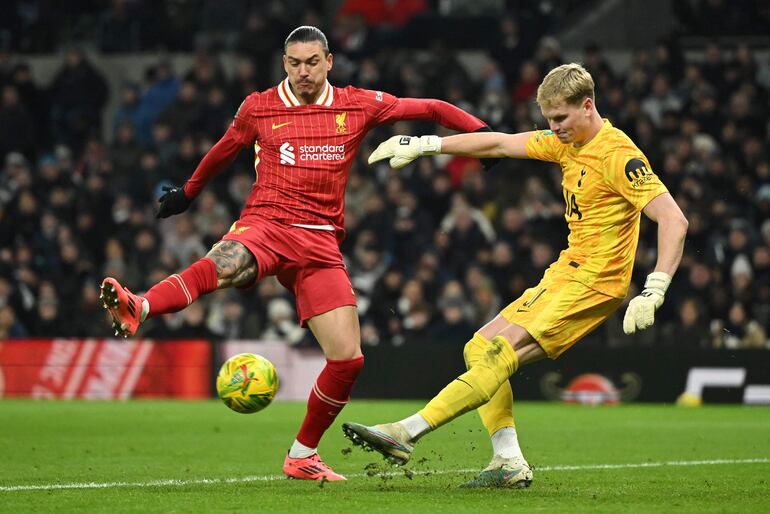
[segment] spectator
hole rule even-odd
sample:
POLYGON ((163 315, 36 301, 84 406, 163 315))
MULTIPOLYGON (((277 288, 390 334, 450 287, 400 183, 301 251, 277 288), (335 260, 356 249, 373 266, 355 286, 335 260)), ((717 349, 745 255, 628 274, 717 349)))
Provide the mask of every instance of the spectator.
POLYGON ((17 320, 15 312, 11 306, 8 305, 0 306, 0 339, 19 338, 23 338, 28 336, 28 333, 25 327, 17 320))
POLYGON ((694 297, 688 297, 678 306, 676 319, 669 321, 662 326, 660 344, 668 346, 676 345, 677 349, 689 348, 696 349, 710 347, 709 325, 706 319, 703 305, 694 297))
MULTIPOLYGON (((113 116, 113 132, 117 134, 119 127, 126 123, 134 127, 135 132, 139 130, 141 122, 140 97, 139 85, 129 82, 123 85, 120 93, 119 104, 113 116)), ((145 143, 148 141, 141 141, 145 143)))
POLYGON ((212 298, 206 324, 212 332, 225 339, 257 339, 260 334, 258 330, 259 323, 254 313, 248 313, 236 293, 226 290, 219 290, 212 298))
POLYGON ((665 112, 679 112, 682 107, 682 102, 671 89, 668 77, 661 72, 653 78, 651 94, 642 103, 641 107, 643 112, 647 114, 655 125, 659 127, 663 124, 663 116, 665 112))
POLYGON ((734 302, 730 307, 727 321, 717 320, 712 323, 711 331, 712 335, 712 344, 714 348, 735 349, 767 349, 767 337, 765 331, 758 322, 750 317, 744 304, 740 302, 734 302))
MULTIPOLYGON (((0 279, 0 306, 11 305, 15 326, 31 330, 40 315, 53 320, 77 309, 90 312, 93 298, 85 292, 95 272, 107 266, 149 281, 186 255, 200 254, 225 231, 255 181, 253 157, 245 154, 233 164, 230 178, 194 204, 193 214, 179 226, 153 223, 152 216, 162 184, 180 184, 197 165, 202 152, 233 114, 244 95, 274 85, 273 43, 279 43, 293 6, 273 1, 271 9, 251 12, 235 20, 244 27, 237 39, 216 20, 207 20, 220 33, 211 41, 236 47, 242 56, 228 75, 210 53, 198 52, 182 87, 169 60, 148 68, 143 84, 125 82, 118 90, 118 108, 108 122, 110 141, 101 140, 100 123, 108 91, 101 72, 78 50, 69 51, 47 94, 34 79, 31 67, 8 52, 0 52, 0 129, 4 134, 0 147, 0 271, 11 293, 3 295, 0 279), (42 313, 37 291, 46 282, 53 283, 57 304, 49 300, 42 313)), ((721 43, 718 36, 762 25, 762 12, 752 21, 733 9, 696 60, 666 40, 635 51, 627 70, 606 58, 600 48, 588 44, 582 57, 604 93, 600 110, 635 139, 685 211, 690 223, 682 271, 659 313, 661 330, 632 338, 622 336, 616 318, 609 319, 601 337, 608 346, 667 344, 669 337, 689 338, 709 322, 770 330, 770 183, 767 69, 758 51, 742 43, 733 49, 721 43), (735 303, 743 304, 747 323, 733 322, 740 310, 735 303)), ((499 297, 516 297, 565 242, 564 210, 558 168, 508 162, 481 174, 475 159, 422 159, 399 174, 366 166, 364 151, 349 176, 346 201, 348 237, 342 244, 361 303, 362 329, 368 344, 424 340, 457 317, 446 304, 463 303, 463 319, 485 316, 499 297), (413 282, 423 289, 421 304, 402 313, 398 306, 405 284, 413 282), (433 321, 404 327, 408 318, 433 321), (512 184, 511 176, 524 176, 524 187, 512 184), (454 290, 452 300, 444 298, 443 289, 454 290), (458 283, 470 276, 468 292, 458 283)), ((542 36, 549 20, 516 6, 500 17, 499 38, 487 61, 477 61, 481 73, 469 73, 444 42, 433 42, 419 52, 385 51, 356 56, 367 48, 387 42, 401 45, 410 10, 388 26, 386 12, 367 25, 352 2, 341 7, 353 10, 348 25, 340 24, 335 64, 353 83, 404 95, 434 92, 476 111, 497 129, 528 130, 543 122, 529 98, 541 75, 563 60, 557 40, 542 36)), ((105 3, 95 15, 92 31, 112 25, 116 30, 96 40, 108 52, 160 46, 189 51, 199 37, 200 13, 185 2, 153 6, 119 0, 105 3), (159 23, 167 28, 167 35, 151 35, 159 23), (132 30, 141 19, 138 41, 132 30)), ((269 303, 280 296, 271 283, 261 282, 256 295, 235 295, 213 305, 202 321, 219 334, 258 334, 264 331, 269 303)), ((657 235, 643 224, 635 275, 649 273, 657 235)), ((9 28, 17 48, 62 46, 57 29, 33 44, 9 28)), ((412 124, 378 129, 364 148, 396 132, 430 131, 433 127, 412 124)), ((711 13, 725 11, 725 2, 688 2, 711 13)), ((87 337, 88 322, 61 330, 87 337)), ((745 345, 742 338, 722 338, 722 347, 745 345)), ((43 17, 33 23, 35 31, 55 27, 43 17)), ((173 326, 163 323, 154 333, 168 336, 173 326)), ((692 13, 688 22, 697 28, 702 20, 692 13)), ((416 12, 430 13, 424 1, 416 12)))
POLYGON ((196 339, 213 340, 217 338, 217 335, 209 329, 206 323, 206 308, 203 302, 196 302, 177 315, 181 322, 178 326, 169 328, 169 337, 180 339, 196 339))
POLYGON ((50 143, 50 135, 48 131, 49 123, 49 110, 50 112, 49 100, 44 90, 35 82, 31 67, 26 62, 22 62, 15 65, 13 69, 12 81, 18 93, 22 104, 31 117, 36 138, 35 142, 36 150, 47 148, 50 143))
POLYGON ((28 158, 34 158, 36 149, 35 120, 21 101, 18 89, 12 85, 7 85, 2 88, 2 97, 0 105, 0 158, 4 158, 11 152, 20 152, 28 158))
POLYGON ((64 64, 54 78, 50 89, 52 132, 57 141, 61 141, 77 151, 83 148, 86 139, 89 135, 97 133, 101 126, 101 113, 109 95, 106 82, 102 75, 87 59, 81 49, 71 49, 66 52, 64 64))
POLYGON ((190 216, 180 216, 176 218, 175 230, 167 234, 164 240, 165 242, 164 250, 169 252, 177 262, 187 262, 197 260, 205 255, 206 250, 201 241, 200 234, 196 233, 193 222, 190 216))
POLYGON ((138 129, 139 141, 151 141, 151 133, 153 125, 161 114, 176 98, 180 89, 180 84, 174 73, 170 62, 163 60, 156 65, 146 70, 145 75, 147 87, 140 101, 138 117, 140 121, 138 129))
POLYGON ((124 176, 131 175, 134 170, 138 167, 141 153, 141 148, 139 143, 136 138, 136 131, 135 127, 130 120, 125 120, 116 127, 115 138, 110 151, 111 161, 113 165, 113 170, 116 175, 124 176))
POLYGON ((198 87, 194 81, 186 80, 182 84, 177 98, 163 111, 162 115, 169 124, 173 133, 180 135, 195 134, 199 133, 203 126, 203 105, 200 99, 200 93, 198 87))
POLYGON ((138 16, 138 4, 127 0, 112 0, 110 8, 101 14, 97 28, 97 43, 101 51, 105 53, 134 52, 140 50, 142 41, 141 34, 142 23, 138 16))
POLYGON ((300 343, 306 335, 306 330, 301 327, 296 320, 296 315, 289 301, 281 297, 276 297, 267 304, 267 324, 264 330, 260 335, 260 339, 271 341, 283 341, 291 345, 295 345, 300 343))

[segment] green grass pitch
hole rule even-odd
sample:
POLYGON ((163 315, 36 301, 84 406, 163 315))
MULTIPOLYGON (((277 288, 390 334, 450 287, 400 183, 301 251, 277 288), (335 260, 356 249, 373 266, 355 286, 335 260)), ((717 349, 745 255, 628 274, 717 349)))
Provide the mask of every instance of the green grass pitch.
POLYGON ((0 512, 322 512, 371 514, 377 512, 543 512, 770 512, 770 409, 762 407, 716 406, 688 409, 656 405, 589 407, 524 402, 515 406, 522 446, 535 471, 533 486, 524 490, 467 490, 456 487, 488 462, 491 447, 475 413, 470 413, 426 437, 417 445, 412 462, 405 468, 391 468, 377 455, 350 446, 340 431, 340 421, 349 420, 370 423, 398 419, 414 412, 421 403, 398 401, 352 401, 321 443, 321 454, 337 471, 349 476, 348 482, 323 484, 282 479, 279 468, 304 413, 304 403, 277 403, 257 415, 242 415, 231 412, 217 401, 199 402, 144 401, 120 402, 60 402, 0 400, 0 512))

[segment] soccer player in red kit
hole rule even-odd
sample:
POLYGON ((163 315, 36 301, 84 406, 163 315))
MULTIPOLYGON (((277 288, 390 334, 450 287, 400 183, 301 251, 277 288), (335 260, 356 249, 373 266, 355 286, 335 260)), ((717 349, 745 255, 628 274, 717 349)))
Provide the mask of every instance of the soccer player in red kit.
MULTIPOLYGON (((295 29, 285 41, 283 63, 288 77, 275 87, 249 95, 242 103, 225 135, 212 147, 183 187, 170 189, 160 199, 159 218, 183 212, 211 179, 227 168, 243 147, 254 147, 256 179, 239 219, 207 255, 185 270, 166 278, 141 296, 134 295, 112 278, 106 278, 101 285, 103 302, 111 314, 116 334, 131 337, 146 318, 181 310, 201 296, 220 288, 248 286, 268 275, 276 275, 279 281, 295 295, 298 318, 314 333, 328 361, 310 392, 306 416, 285 460, 283 470, 288 477, 303 479, 345 480, 322 461, 316 451, 320 439, 349 399, 350 391, 363 365, 356 300, 338 245, 344 236, 344 191, 354 156, 366 133, 375 126, 400 120, 431 120, 458 131, 490 130, 480 120, 445 102, 429 99, 399 99, 386 93, 350 87, 338 88, 329 84, 326 77, 334 62, 325 35, 316 27, 304 26, 295 29)), ((434 135, 422 140, 422 151, 430 153, 434 135)))

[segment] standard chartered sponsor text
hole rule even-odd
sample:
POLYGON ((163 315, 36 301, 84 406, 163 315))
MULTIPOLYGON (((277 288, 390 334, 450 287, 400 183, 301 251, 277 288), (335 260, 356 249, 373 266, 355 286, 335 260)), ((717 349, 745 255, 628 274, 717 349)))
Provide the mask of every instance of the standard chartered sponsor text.
POLYGON ((345 145, 327 145, 303 145, 299 147, 300 159, 302 161, 340 161, 345 159, 345 145))

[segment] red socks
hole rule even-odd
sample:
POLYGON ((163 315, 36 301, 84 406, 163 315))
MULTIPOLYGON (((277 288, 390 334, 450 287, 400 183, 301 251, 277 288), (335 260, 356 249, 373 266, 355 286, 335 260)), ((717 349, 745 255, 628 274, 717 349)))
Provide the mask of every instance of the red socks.
POLYGON ((147 318, 167 313, 176 312, 185 308, 200 296, 213 291, 217 289, 217 276, 215 263, 210 258, 202 258, 180 273, 172 275, 152 287, 143 297, 148 301, 150 309, 147 318))
MULTIPOLYGON (((306 415, 296 439, 299 443, 310 448, 316 448, 322 436, 349 400, 351 390, 356 379, 363 366, 364 356, 349 360, 327 360, 327 364, 318 377, 308 399, 306 415)), ((200 296, 213 291, 217 288, 216 264, 210 259, 203 257, 181 273, 172 275, 151 288, 143 297, 150 303, 148 317, 179 311, 186 307, 200 296)))
POLYGON ((296 438, 299 443, 310 448, 317 448, 322 436, 349 400, 351 390, 356 379, 364 364, 364 356, 349 360, 327 360, 327 364, 318 377, 308 399, 306 416, 296 438))

